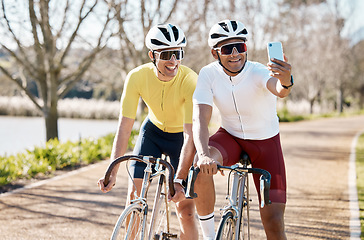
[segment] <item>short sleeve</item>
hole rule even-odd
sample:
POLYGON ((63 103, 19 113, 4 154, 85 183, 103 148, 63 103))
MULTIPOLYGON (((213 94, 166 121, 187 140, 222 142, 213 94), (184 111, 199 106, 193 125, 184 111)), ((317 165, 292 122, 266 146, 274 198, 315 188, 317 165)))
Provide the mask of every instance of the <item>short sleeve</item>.
POLYGON ((125 82, 123 92, 121 98, 121 112, 122 116, 130 118, 135 119, 139 100, 140 95, 138 89, 137 84, 137 80, 136 73, 130 72, 127 76, 125 82))

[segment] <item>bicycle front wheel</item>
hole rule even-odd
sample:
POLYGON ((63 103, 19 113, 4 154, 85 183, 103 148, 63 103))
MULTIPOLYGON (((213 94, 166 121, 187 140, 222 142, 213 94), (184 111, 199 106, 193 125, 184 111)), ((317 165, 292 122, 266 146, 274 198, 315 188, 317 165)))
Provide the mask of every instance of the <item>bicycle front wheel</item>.
POLYGON ((143 225, 144 219, 143 208, 138 204, 132 204, 127 207, 122 213, 118 219, 116 224, 115 225, 112 235, 110 239, 113 240, 122 240, 120 239, 127 240, 135 240, 144 238, 143 225))
POLYGON ((225 212, 220 221, 216 235, 215 240, 232 240, 234 239, 234 235, 235 227, 236 223, 234 219, 234 215, 232 211, 228 211, 226 212, 225 212))

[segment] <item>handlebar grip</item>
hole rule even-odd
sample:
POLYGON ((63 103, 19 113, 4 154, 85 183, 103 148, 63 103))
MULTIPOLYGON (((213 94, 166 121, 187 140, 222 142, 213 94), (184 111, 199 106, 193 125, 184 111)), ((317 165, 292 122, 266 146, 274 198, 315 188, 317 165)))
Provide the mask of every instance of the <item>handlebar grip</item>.
MULTIPOLYGON (((105 174, 104 181, 104 186, 107 186, 109 183, 110 176, 113 169, 116 165, 124 161, 131 159, 141 162, 147 163, 149 161, 154 164, 156 163, 157 158, 146 156, 144 157, 147 157, 147 160, 144 160, 143 156, 131 155, 125 155, 120 157, 119 157, 112 162, 109 166, 105 174)), ((168 176, 168 181, 169 191, 172 197, 173 195, 174 197, 175 191, 173 182, 174 170, 174 169, 170 163, 162 159, 159 159, 159 162, 167 168, 169 173, 168 176)))
POLYGON ((186 198, 189 199, 197 198, 197 194, 194 191, 194 184, 196 180, 197 176, 200 171, 200 170, 197 166, 195 169, 192 165, 189 171, 187 182, 187 187, 185 195, 186 198))
POLYGON ((137 157, 138 156, 129 155, 131 156, 125 155, 127 156, 123 156, 119 157, 112 162, 111 163, 108 167, 107 171, 106 171, 103 183, 104 183, 104 186, 107 186, 109 184, 109 180, 113 169, 115 166, 116 165, 121 162, 124 161, 128 160, 128 159, 133 157, 137 157))

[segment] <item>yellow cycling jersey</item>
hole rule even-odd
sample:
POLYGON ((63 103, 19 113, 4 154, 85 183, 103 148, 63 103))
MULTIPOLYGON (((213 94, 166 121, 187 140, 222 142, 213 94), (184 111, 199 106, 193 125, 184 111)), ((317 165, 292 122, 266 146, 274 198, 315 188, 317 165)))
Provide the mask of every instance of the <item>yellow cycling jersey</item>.
POLYGON ((135 119, 140 96, 148 107, 148 114, 150 121, 163 131, 172 133, 183 132, 183 123, 192 123, 192 106, 193 108, 192 98, 196 85, 197 79, 197 75, 193 70, 180 64, 177 75, 172 80, 165 82, 158 79, 154 71, 154 67, 153 63, 147 63, 136 68, 130 71, 126 78, 121 99, 121 112, 122 116, 135 119))

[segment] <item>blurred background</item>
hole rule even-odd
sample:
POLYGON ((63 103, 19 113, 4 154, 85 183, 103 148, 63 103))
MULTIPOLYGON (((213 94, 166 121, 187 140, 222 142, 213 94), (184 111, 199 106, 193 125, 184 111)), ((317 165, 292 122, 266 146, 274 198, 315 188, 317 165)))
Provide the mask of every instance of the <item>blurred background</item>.
MULTIPOLYGON (((212 25, 223 19, 234 19, 242 21, 246 26, 249 33, 248 42, 248 59, 266 64, 268 60, 265 44, 270 41, 282 41, 285 54, 292 65, 295 86, 289 97, 278 101, 279 110, 293 114, 315 114, 338 113, 359 111, 364 108, 364 2, 360 0, 140 0, 1 0, 0 19, 0 113, 0 154, 18 150, 9 150, 18 142, 25 142, 27 133, 32 144, 55 138, 76 138, 90 134, 95 136, 115 131, 119 112, 119 102, 126 74, 136 66, 150 61, 144 43, 144 38, 149 29, 156 24, 169 22, 181 26, 187 37, 186 55, 182 63, 190 67, 198 73, 201 67, 213 61, 207 42, 208 32, 212 25), (71 119, 83 119, 68 125, 71 119), (61 133, 64 129, 69 129, 67 133, 61 133), (84 119, 92 119, 90 124, 84 119)), ((145 108, 141 102, 138 117, 138 121, 145 116, 145 108)))

